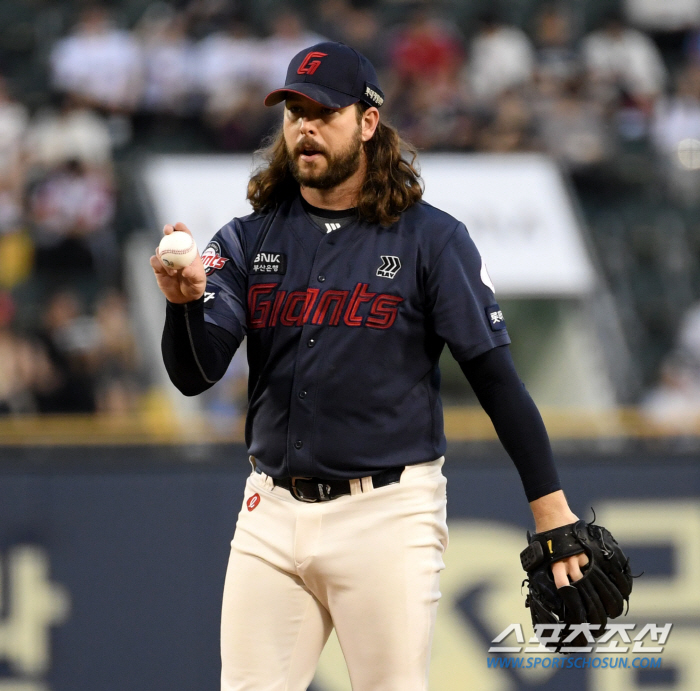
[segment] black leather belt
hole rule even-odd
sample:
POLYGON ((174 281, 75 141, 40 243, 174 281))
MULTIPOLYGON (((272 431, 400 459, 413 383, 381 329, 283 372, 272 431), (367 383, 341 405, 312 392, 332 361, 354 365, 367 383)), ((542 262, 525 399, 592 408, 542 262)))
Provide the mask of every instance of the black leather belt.
MULTIPOLYGON (((288 490, 299 501, 311 503, 329 501, 342 496, 351 494, 350 480, 333 480, 311 477, 287 477, 283 478, 273 478, 274 485, 288 490)), ((388 469, 372 476, 372 486, 376 488, 399 482, 405 466, 388 469)))

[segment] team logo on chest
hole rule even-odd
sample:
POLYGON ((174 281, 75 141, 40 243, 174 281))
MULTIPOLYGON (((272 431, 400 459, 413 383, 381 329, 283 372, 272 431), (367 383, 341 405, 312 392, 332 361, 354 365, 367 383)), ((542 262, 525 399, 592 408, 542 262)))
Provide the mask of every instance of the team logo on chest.
POLYGON ((387 255, 381 255, 382 264, 380 266, 377 270, 376 275, 379 277, 393 279, 401 268, 401 264, 400 260, 397 256, 387 255))
POLYGON ((280 326, 294 326, 301 327, 306 324, 336 326, 343 324, 350 327, 366 327, 374 329, 389 329, 395 323, 400 305, 403 301, 402 297, 389 294, 370 292, 368 283, 358 283, 353 290, 346 290, 310 288, 292 291, 279 290, 279 283, 256 283, 248 288, 248 328, 259 329, 280 326))
POLYGON ((274 252, 258 252, 255 257, 251 273, 254 274, 277 274, 282 275, 286 273, 287 259, 286 254, 274 252))

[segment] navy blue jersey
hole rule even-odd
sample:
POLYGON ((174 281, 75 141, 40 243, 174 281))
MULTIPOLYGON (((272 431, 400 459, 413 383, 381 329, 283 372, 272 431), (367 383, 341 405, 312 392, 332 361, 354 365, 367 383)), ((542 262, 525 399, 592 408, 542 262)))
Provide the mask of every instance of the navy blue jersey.
POLYGON ((232 220, 218 232, 202 254, 208 276, 204 300, 206 321, 230 331, 240 342, 246 334, 250 374, 246 442, 260 469, 273 477, 298 476, 353 478, 372 474, 383 469, 434 460, 445 453, 438 359, 446 342, 456 360, 464 362, 510 340, 478 252, 463 223, 422 201, 410 208, 390 228, 358 221, 326 234, 310 219, 298 196, 270 212, 232 220))

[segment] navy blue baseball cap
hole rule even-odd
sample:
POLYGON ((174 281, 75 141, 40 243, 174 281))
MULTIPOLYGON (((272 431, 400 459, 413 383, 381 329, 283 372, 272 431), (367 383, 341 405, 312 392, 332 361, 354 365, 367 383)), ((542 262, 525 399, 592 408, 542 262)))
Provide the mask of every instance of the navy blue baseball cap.
POLYGON ((286 99, 288 93, 300 94, 324 106, 335 109, 340 109, 361 101, 371 106, 380 107, 384 101, 384 95, 379 86, 376 72, 370 61, 357 51, 344 44, 335 42, 323 42, 302 50, 290 61, 284 86, 269 93, 264 102, 266 106, 275 105, 286 99))

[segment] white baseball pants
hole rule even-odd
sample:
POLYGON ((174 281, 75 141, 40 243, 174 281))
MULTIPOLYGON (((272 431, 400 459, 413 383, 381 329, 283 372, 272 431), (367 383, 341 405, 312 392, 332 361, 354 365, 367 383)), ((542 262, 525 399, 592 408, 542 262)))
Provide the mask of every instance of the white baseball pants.
POLYGON ((294 499, 286 489, 274 487, 270 477, 253 472, 247 482, 244 501, 236 526, 224 589, 221 627, 222 691, 305 691, 311 682, 321 651, 334 626, 348 667, 353 691, 425 691, 428 687, 428 671, 433 629, 439 597, 439 573, 444 567, 442 556, 447 544, 445 479, 441 471, 444 457, 436 461, 407 467, 398 483, 374 489, 367 479, 352 481, 354 493, 328 502, 304 503, 294 499))

